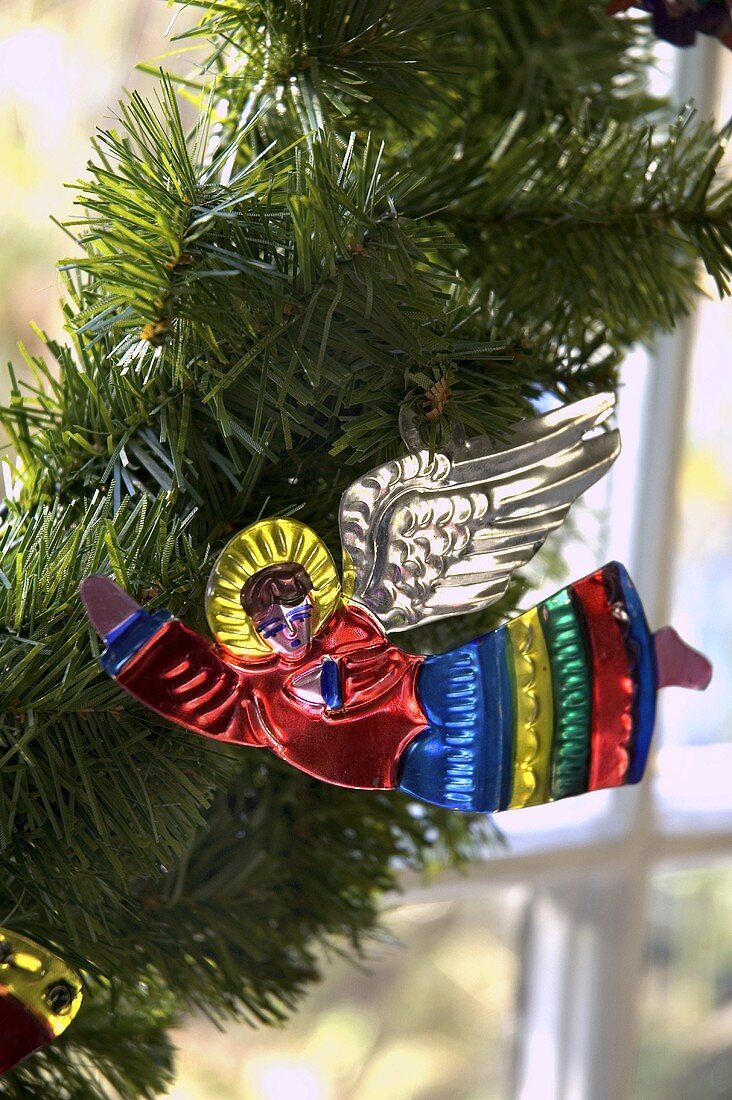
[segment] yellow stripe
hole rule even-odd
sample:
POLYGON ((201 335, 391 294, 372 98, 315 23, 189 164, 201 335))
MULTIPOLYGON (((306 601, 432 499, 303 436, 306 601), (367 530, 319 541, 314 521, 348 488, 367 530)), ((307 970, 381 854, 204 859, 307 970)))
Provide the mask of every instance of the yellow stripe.
POLYGON ((513 655, 513 681, 516 722, 513 785, 509 808, 520 808, 550 801, 551 781, 551 755, 553 731, 553 706, 551 673, 548 653, 537 610, 534 608, 507 624, 513 655))

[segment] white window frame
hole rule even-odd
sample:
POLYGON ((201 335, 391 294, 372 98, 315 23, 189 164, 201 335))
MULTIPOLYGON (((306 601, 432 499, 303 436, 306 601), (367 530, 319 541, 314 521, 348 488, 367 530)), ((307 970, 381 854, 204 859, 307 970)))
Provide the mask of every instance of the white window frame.
MULTIPOLYGON (((409 903, 480 896, 496 884, 522 884, 530 889, 529 911, 520 947, 522 975, 517 1006, 517 1037, 506 1100, 631 1100, 636 1067, 643 948, 647 930, 647 906, 652 876, 666 863, 677 865, 732 857, 732 807, 708 813, 699 805, 676 815, 665 813, 663 784, 647 780, 637 787, 595 794, 561 804, 501 815, 498 823, 507 831, 508 846, 497 854, 493 851, 465 876, 445 876, 425 891, 413 881, 406 883, 409 903)), ((674 508, 681 464, 695 325, 692 317, 656 343, 645 371, 631 363, 619 409, 621 430, 625 414, 637 422, 635 454, 629 456, 636 470, 633 512, 623 556, 639 590, 650 622, 657 626, 669 620, 674 567, 676 517, 674 508)), ((721 86, 722 65, 731 61, 716 41, 703 40, 694 50, 677 51, 672 89, 677 104, 694 101, 702 118, 714 115, 721 86)), ((690 768, 706 768, 702 750, 686 750, 690 768)), ((719 746, 728 777, 732 772, 732 745, 719 746)))

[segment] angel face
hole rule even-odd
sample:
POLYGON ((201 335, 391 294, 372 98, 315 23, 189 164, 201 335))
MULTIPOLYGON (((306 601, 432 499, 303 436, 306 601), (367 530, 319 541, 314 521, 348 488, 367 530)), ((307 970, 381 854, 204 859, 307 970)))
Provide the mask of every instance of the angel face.
POLYGON ((274 652, 291 657, 300 657, 306 651, 311 639, 311 624, 313 608, 311 597, 307 595, 296 605, 273 604, 260 616, 255 621, 257 631, 274 652))
POLYGON ((243 587, 241 593, 241 602, 244 609, 251 618, 259 635, 274 652, 290 658, 300 658, 307 650, 310 643, 314 605, 310 593, 313 587, 311 578, 303 566, 295 562, 283 562, 261 569, 251 577, 243 587))

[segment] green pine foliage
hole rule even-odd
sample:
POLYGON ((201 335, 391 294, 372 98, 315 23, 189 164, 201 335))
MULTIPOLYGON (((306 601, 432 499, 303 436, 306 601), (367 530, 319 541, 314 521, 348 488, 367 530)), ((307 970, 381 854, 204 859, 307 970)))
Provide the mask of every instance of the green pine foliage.
MULTIPOLYGON (((677 120, 643 88, 648 41, 639 22, 608 20, 599 3, 573 0, 250 0, 184 0, 200 10, 200 68, 155 75, 157 91, 123 102, 114 127, 97 135, 62 264, 67 343, 48 340, 46 359, 23 353, 33 381, 16 381, 0 419, 18 457, 0 539, 0 922, 56 948, 85 974, 88 996, 68 1033, 0 1081, 7 1097, 155 1097, 172 1079, 170 1028, 192 1006, 216 1018, 276 1024, 294 1009, 332 950, 362 951, 378 923, 379 895, 396 887, 399 869, 462 862, 486 839, 486 826, 391 795, 342 791, 317 783, 259 752, 223 747, 171 726, 139 706, 98 669, 99 644, 82 615, 77 586, 88 572, 107 572, 150 608, 167 607, 203 631, 204 585, 214 557, 232 533, 263 514, 295 514, 316 528, 339 554, 336 518, 339 496, 355 476, 401 449, 400 412, 431 447, 460 431, 501 436, 543 392, 577 397, 615 384, 617 366, 631 343, 672 325, 692 307, 700 263, 726 294, 732 272, 732 190, 717 174, 725 137, 686 109, 677 120)), ((439 648, 492 625, 515 606, 524 588, 519 578, 502 605, 474 621, 439 624, 403 639, 414 648, 439 648)))

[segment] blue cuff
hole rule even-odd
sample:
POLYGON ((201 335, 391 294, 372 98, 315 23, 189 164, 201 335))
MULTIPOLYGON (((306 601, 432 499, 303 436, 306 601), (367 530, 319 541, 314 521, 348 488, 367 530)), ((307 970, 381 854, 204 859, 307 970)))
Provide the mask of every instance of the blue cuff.
POLYGON ((174 618, 167 609, 150 613, 141 608, 117 627, 107 638, 108 643, 100 658, 102 666, 109 675, 116 677, 141 648, 168 622, 174 618))
POLYGON ((328 709, 334 710, 342 707, 343 701, 338 664, 332 657, 324 656, 321 677, 321 693, 328 709))

